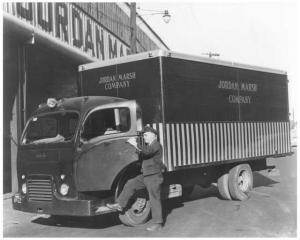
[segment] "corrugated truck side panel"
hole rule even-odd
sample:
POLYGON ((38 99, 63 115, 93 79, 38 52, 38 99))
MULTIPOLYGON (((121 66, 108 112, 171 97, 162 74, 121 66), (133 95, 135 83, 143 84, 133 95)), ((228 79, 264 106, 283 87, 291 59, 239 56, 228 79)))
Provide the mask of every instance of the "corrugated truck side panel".
POLYGON ((287 80, 285 75, 255 71, 172 58, 165 58, 163 62, 164 70, 165 87, 166 145, 165 151, 167 152, 165 160, 168 164, 169 171, 177 168, 196 165, 213 164, 226 161, 236 161, 261 158, 289 153, 290 149, 287 92, 287 80))

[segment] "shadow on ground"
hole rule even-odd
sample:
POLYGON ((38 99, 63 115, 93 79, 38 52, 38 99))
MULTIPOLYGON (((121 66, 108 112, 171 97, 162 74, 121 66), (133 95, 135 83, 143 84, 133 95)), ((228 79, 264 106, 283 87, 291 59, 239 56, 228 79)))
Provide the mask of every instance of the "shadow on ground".
POLYGON ((264 186, 267 187, 271 187, 275 184, 280 183, 276 181, 275 181, 272 179, 268 177, 267 177, 261 173, 259 172, 253 172, 253 188, 264 186))
POLYGON ((110 214, 102 215, 90 217, 60 216, 40 217, 31 222, 43 225, 61 227, 81 228, 94 229, 101 229, 110 227, 121 224, 117 214, 115 213, 110 214))

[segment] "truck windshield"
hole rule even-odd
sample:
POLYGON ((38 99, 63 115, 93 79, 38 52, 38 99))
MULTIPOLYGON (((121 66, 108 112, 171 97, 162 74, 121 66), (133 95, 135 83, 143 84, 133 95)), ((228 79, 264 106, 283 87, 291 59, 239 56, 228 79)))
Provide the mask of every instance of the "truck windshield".
POLYGON ((47 143, 62 142, 70 140, 74 135, 77 126, 78 120, 78 114, 73 112, 62 112, 58 113, 53 113, 41 116, 37 116, 32 118, 26 128, 24 136, 22 140, 22 144, 36 144, 47 143))

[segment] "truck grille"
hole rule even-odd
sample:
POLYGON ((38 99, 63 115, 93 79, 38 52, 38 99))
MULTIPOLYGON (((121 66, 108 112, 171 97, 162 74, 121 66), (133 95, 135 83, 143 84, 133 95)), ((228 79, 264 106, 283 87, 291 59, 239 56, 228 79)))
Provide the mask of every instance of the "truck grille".
POLYGON ((29 179, 27 180, 28 194, 28 200, 33 201, 51 201, 52 199, 52 182, 50 178, 46 179, 29 179))

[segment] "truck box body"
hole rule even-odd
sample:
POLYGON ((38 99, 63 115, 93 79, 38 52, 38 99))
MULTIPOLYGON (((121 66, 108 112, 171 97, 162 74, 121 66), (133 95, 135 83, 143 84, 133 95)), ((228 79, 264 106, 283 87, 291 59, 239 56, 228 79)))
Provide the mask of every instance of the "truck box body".
POLYGON ((103 63, 93 63, 80 66, 79 90, 81 96, 111 96, 137 100, 142 109, 144 124, 148 124, 159 130, 159 138, 164 150, 164 162, 170 172, 180 168, 223 163, 235 161, 262 159, 272 156, 280 156, 290 153, 290 141, 288 111, 288 83, 286 73, 281 71, 186 55, 171 52, 155 51, 121 58, 103 63))

